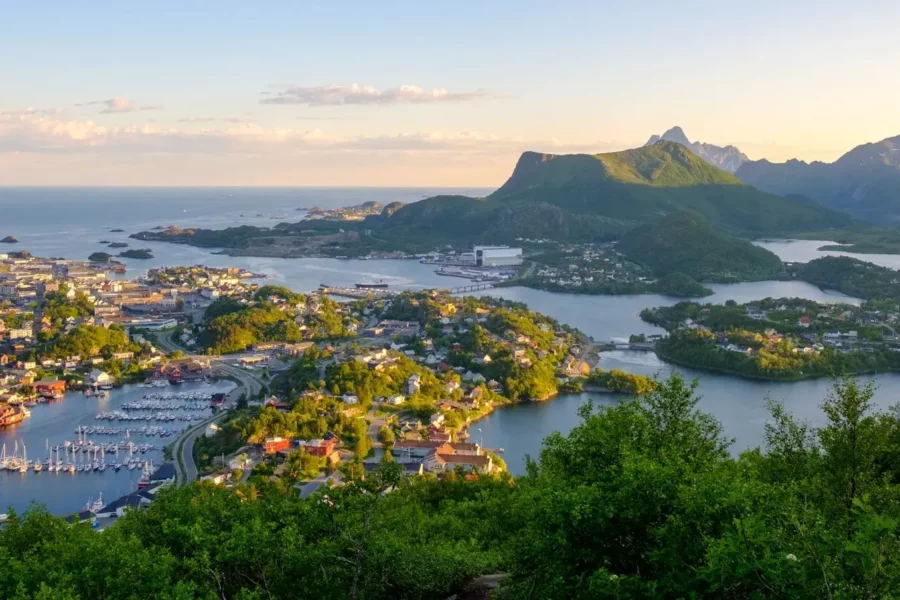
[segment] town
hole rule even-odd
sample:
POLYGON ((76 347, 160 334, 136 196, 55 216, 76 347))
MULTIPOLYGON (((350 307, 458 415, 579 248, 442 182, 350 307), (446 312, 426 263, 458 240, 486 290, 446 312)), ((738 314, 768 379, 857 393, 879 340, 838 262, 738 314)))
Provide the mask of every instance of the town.
MULTIPOLYGON (((0 254, 0 427, 12 427, 28 417, 35 404, 59 402, 74 393, 103 396, 123 385, 151 388, 232 378, 241 385, 231 394, 153 394, 96 415, 98 421, 141 421, 141 426, 99 425, 80 432, 77 445, 48 447, 48 459, 30 461, 16 452, 4 460, 4 468, 23 471, 104 471, 107 453, 116 452, 114 466, 145 467, 144 481, 167 483, 186 473, 169 462, 154 471, 147 461, 118 461, 122 447, 130 455, 136 448, 126 440, 97 444, 81 437, 134 433, 175 437, 170 448, 179 446, 183 435, 200 427, 189 461, 196 464, 197 478, 227 485, 245 481, 262 485, 293 486, 305 497, 320 487, 362 477, 385 460, 399 464, 410 475, 442 477, 449 473, 488 476, 505 471, 501 448, 485 448, 470 426, 499 405, 522 401, 541 401, 590 381, 612 387, 608 379, 590 378, 598 349, 589 337, 516 304, 490 298, 457 297, 441 291, 387 293, 374 288, 357 300, 338 304, 321 291, 305 294, 262 283, 259 275, 233 268, 175 267, 152 269, 135 281, 120 279, 109 263, 37 258, 25 253, 0 254), (89 460, 68 455, 75 448, 89 452, 89 460), (186 430, 171 429, 172 421, 185 422, 186 430)), ((130 502, 145 505, 151 500, 144 495, 112 503, 114 509, 130 502)), ((98 505, 92 515, 109 512, 98 505)))

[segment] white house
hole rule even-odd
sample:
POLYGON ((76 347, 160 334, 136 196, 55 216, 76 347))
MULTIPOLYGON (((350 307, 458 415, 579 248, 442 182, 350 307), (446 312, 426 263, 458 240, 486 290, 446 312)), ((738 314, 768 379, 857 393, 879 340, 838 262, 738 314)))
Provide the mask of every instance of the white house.
POLYGON ((94 369, 89 373, 88 378, 91 385, 95 385, 100 386, 105 385, 109 385, 112 383, 112 379, 110 375, 98 369, 94 369))
POLYGON ((341 397, 343 402, 349 405, 354 405, 358 404, 359 400, 358 401, 358 396, 351 394, 345 394, 341 397))

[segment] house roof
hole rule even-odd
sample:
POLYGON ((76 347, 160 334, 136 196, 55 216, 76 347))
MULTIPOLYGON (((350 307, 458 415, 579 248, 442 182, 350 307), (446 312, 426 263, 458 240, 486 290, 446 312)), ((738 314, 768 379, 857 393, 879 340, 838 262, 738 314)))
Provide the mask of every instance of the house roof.
POLYGON ((170 462, 165 462, 151 475, 151 481, 160 480, 174 479, 176 471, 174 463, 170 462))
POLYGON ((437 457, 447 464, 469 464, 477 466, 487 466, 490 462, 490 458, 485 455, 472 455, 450 454, 438 454, 437 457))

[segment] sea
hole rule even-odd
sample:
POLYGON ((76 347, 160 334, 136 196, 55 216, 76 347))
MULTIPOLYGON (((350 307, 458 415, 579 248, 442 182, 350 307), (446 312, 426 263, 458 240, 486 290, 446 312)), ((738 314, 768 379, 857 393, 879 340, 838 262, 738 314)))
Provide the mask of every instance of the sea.
MULTIPOLYGON (((35 255, 83 259, 106 246, 100 242, 122 241, 134 248, 151 248, 153 260, 124 259, 128 277, 137 277, 151 267, 180 265, 235 266, 265 275, 270 281, 300 291, 312 291, 322 284, 351 286, 360 280, 383 279, 398 291, 454 286, 457 282, 435 274, 434 267, 411 260, 359 260, 232 257, 207 249, 166 243, 129 240, 128 234, 161 226, 220 228, 241 225, 269 226, 297 220, 310 207, 336 208, 369 201, 410 203, 437 194, 487 195, 489 189, 383 188, 0 188, 0 238, 11 234, 21 241, 8 249, 27 250, 35 255)), ((760 382, 678 368, 689 379, 698 378, 699 407, 719 418, 732 442, 734 454, 761 445, 768 397, 782 401, 792 413, 817 425, 823 421, 820 405, 829 391, 829 381, 760 382)), ((660 330, 640 320, 638 313, 645 307, 671 305, 682 299, 662 295, 594 296, 553 293, 514 286, 480 293, 512 299, 578 328, 597 340, 626 340, 631 333, 656 333, 660 330)), ((567 433, 578 424, 578 408, 589 400, 596 405, 620 401, 612 394, 566 394, 549 401, 500 408, 473 426, 472 435, 487 448, 500 449, 511 472, 523 473, 526 456, 538 457, 544 437, 555 431, 567 433)), ((4 473, 0 473, 0 513, 10 506, 22 511, 32 502, 42 503, 55 514, 68 514, 81 508, 89 497, 113 498, 129 491, 132 481, 104 476, 4 473)), ((60 402, 36 407, 28 424, 0 432, 0 440, 11 453, 14 442, 25 434, 29 455, 40 456, 48 443, 74 438, 75 425, 94 421, 99 405, 78 394, 69 394, 60 402)), ((768 297, 800 297, 822 302, 858 304, 861 300, 796 281, 713 284, 714 295, 705 300, 718 303, 731 299, 741 303, 768 297)), ((651 353, 618 351, 603 354, 598 366, 665 377, 673 368, 651 353)), ((756 242, 790 262, 804 262, 823 255, 845 255, 817 250, 828 241, 767 240, 756 242)), ((884 409, 900 400, 900 374, 878 375, 875 402, 884 409)), ((900 268, 900 255, 849 255, 890 268, 900 268)), ((140 390, 123 389, 112 394, 137 394, 140 390)), ((113 395, 111 403, 122 401, 113 395)))

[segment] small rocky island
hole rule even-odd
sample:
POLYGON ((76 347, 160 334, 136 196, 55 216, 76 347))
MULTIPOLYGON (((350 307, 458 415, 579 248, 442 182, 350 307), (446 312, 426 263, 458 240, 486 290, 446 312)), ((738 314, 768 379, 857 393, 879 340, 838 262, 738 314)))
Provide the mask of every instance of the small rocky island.
POLYGON ((115 229, 111 229, 110 232, 119 233, 123 233, 124 231, 123 229, 117 228, 115 229))
POLYGON ((124 248, 128 247, 128 244, 123 242, 110 242, 112 243, 108 243, 108 247, 111 248, 124 248))
POLYGON ((154 258, 150 249, 130 249, 118 254, 118 257, 124 258, 139 259, 150 259, 154 258))
POLYGON ((14 243, 18 243, 19 240, 15 237, 10 235, 0 239, 0 242, 13 244, 14 243))
POLYGON ((104 252, 95 252, 89 255, 88 260, 92 262, 108 262, 112 259, 112 255, 104 252))

